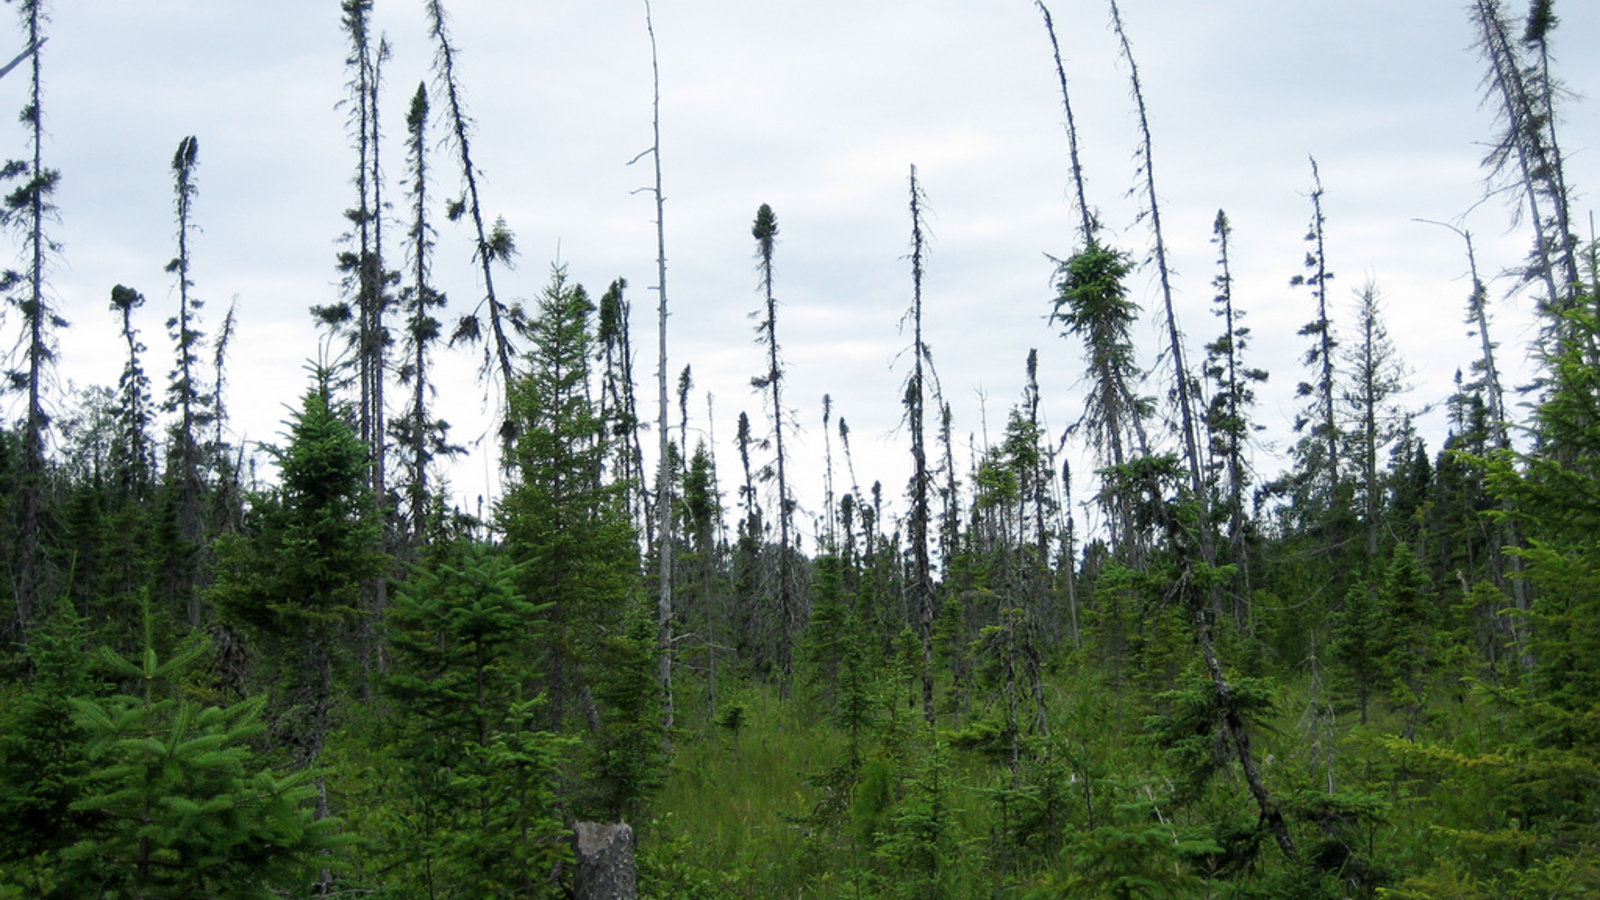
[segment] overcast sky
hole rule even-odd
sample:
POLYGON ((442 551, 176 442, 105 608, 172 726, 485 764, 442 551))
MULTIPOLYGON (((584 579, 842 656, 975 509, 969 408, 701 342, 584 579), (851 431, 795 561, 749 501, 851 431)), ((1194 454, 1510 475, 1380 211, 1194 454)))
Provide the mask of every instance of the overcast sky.
MULTIPOLYGON (((908 337, 898 328, 911 296, 906 172, 915 163, 932 212, 925 296, 927 333, 966 457, 967 434, 998 433, 1021 391, 1027 350, 1039 348, 1045 412, 1057 434, 1081 414, 1081 348, 1049 326, 1052 262, 1074 244, 1066 136, 1048 39, 1031 0, 809 0, 794 3, 658 0, 672 376, 693 365, 692 428, 705 429, 710 392, 728 501, 738 466, 729 444, 738 412, 767 415, 748 379, 764 367, 748 315, 759 306, 750 227, 757 205, 770 202, 778 217, 777 284, 788 403, 803 429, 795 448, 803 472, 821 470, 821 396, 851 425, 861 480, 882 479, 889 499, 903 495, 905 435, 895 433, 908 337)), ((1256 336, 1252 362, 1272 372, 1257 416, 1269 427, 1260 465, 1270 475, 1286 439, 1312 296, 1288 281, 1302 270, 1313 154, 1321 168, 1336 324, 1350 321, 1352 291, 1371 279, 1382 289, 1393 337, 1414 372, 1413 406, 1440 402, 1475 347, 1461 322, 1468 285, 1461 239, 1414 218, 1452 219, 1471 210, 1484 193, 1479 160, 1495 126, 1482 98, 1471 21, 1457 0, 1221 0, 1205 4, 1124 0, 1123 13, 1145 90, 1180 317, 1193 359, 1213 335, 1211 222, 1222 207, 1232 220, 1235 296, 1256 336)), ((141 322, 152 372, 165 373, 164 320, 174 312, 171 156, 185 134, 200 141, 193 275, 209 329, 236 298, 240 332, 229 368, 231 409, 240 441, 274 440, 320 346, 307 308, 336 298, 335 258, 355 162, 344 121, 346 41, 336 0, 141 0, 137 3, 54 3, 44 52, 46 164, 61 170, 60 220, 50 232, 65 248, 49 281, 73 328, 61 335, 61 375, 77 384, 114 384, 123 359, 108 291, 123 282, 150 297, 141 322)), ((511 298, 535 298, 557 256, 596 296, 617 276, 629 279, 642 397, 653 397, 655 240, 648 167, 626 163, 650 145, 650 60, 642 0, 452 0, 450 8, 488 216, 504 216, 522 250, 517 270, 496 283, 511 298)), ((1074 99, 1091 199, 1117 244, 1143 257, 1150 242, 1130 197, 1138 132, 1103 0, 1055 0, 1051 3, 1074 99)), ((405 107, 433 60, 419 0, 377 0, 375 24, 393 46, 382 109, 390 199, 400 199, 405 107)), ((1559 75, 1580 95, 1600 86, 1600 57, 1580 51, 1600 37, 1600 4, 1563 1, 1554 41, 1559 75)), ((1567 105, 1563 139, 1581 222, 1600 174, 1600 117, 1582 98, 1567 105)), ((1486 275, 1517 263, 1530 243, 1497 200, 1468 215, 1486 275)), ((465 230, 440 221, 437 278, 459 313, 481 296, 465 230)), ((482 438, 485 396, 469 354, 457 354, 442 397, 459 441, 482 438)), ((1496 339, 1518 360, 1530 334, 1527 298, 1504 299, 1506 281, 1495 284, 1496 339)), ((492 481, 481 459, 453 475, 469 507, 492 481)), ((0 105, 26 102, 26 70, 0 80, 0 105)), ((1161 339, 1153 317, 1139 329, 1141 359, 1150 366, 1161 339)), ((1150 271, 1139 273, 1134 294, 1149 312, 1159 307, 1150 271)), ((448 158, 438 157, 439 196, 457 189, 448 158)), ((13 124, 3 152, 23 157, 27 134, 13 124)), ((820 514, 820 490, 811 479, 798 490, 809 511, 820 514)), ((1443 432, 1436 414, 1428 426, 1433 450, 1443 432)))

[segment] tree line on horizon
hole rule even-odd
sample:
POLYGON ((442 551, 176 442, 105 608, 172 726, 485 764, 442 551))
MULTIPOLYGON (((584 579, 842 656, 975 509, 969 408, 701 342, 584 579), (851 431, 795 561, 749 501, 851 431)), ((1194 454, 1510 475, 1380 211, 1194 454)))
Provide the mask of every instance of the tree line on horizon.
POLYGON ((1405 407, 1406 367, 1386 333, 1379 287, 1360 286, 1354 323, 1336 327, 1329 305, 1337 242, 1313 158, 1305 256, 1290 279, 1308 308, 1298 382, 1297 438, 1280 473, 1252 469, 1259 369, 1234 285, 1229 217, 1213 220, 1215 336, 1194 353, 1176 319, 1144 86, 1116 0, 1108 3, 1139 126, 1137 198, 1149 245, 1120 247, 1088 197, 1067 74, 1048 7, 1037 1, 1060 81, 1076 234, 1042 306, 1083 368, 1084 414, 1068 431, 1095 463, 1079 474, 1042 421, 1037 348, 996 442, 963 450, 923 328, 927 197, 910 167, 907 350, 899 396, 911 476, 904 486, 859 478, 837 398, 822 397, 824 449, 816 547, 804 549, 791 436, 796 425, 775 294, 779 214, 761 203, 753 215, 756 413, 738 413, 732 462, 691 436, 691 366, 669 384, 659 75, 653 108, 659 362, 653 427, 641 397, 627 281, 594 296, 557 264, 531 304, 504 300, 494 282, 516 253, 514 234, 482 196, 459 56, 442 0, 424 0, 435 59, 408 103, 399 180, 383 157, 387 38, 372 31, 373 0, 341 0, 352 175, 337 266, 341 296, 310 311, 344 353, 312 368, 266 478, 254 477, 227 435, 226 371, 233 312, 205 333, 188 243, 200 219, 199 140, 182 137, 173 156, 175 309, 165 385, 133 320, 146 298, 126 284, 108 289, 128 353, 117 385, 52 395, 62 317, 49 289, 55 185, 41 146, 43 1, 18 0, 32 83, 22 118, 32 156, 0 168, 21 264, 0 279, 18 339, 5 377, 24 414, 0 428, 0 525, 7 613, 0 627, 0 897, 565 897, 572 891, 574 821, 628 820, 639 830, 642 893, 657 897, 1581 897, 1600 889, 1600 500, 1600 247, 1574 235, 1548 0, 1514 18, 1500 0, 1472 0, 1486 101, 1499 115, 1484 170, 1533 239, 1517 284, 1540 303, 1539 370, 1527 418, 1515 419, 1470 234, 1456 225, 1473 277, 1461 314, 1480 351, 1457 374, 1444 446, 1430 452, 1405 407), (472 346, 499 404, 500 499, 484 517, 453 506, 440 472, 459 452, 440 413, 437 356, 472 346), (482 291, 453 322, 432 271, 437 228, 467 228, 482 291), (1088 485, 1103 529, 1079 528, 1071 478, 1088 485), (1150 311, 1130 300, 1130 279, 1145 267, 1160 287, 1150 311), (1159 352, 1142 355, 1133 330, 1148 311, 1162 327, 1159 352))

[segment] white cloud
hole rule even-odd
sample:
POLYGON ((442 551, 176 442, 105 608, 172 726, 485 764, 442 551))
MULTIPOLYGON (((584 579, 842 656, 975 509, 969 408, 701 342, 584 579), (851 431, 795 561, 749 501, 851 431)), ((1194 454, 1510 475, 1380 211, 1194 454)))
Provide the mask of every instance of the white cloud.
MULTIPOLYGON (((898 321, 910 297, 905 172, 916 162, 932 205, 927 328, 961 434, 980 431, 980 385, 993 431, 1020 392, 1026 350, 1038 347, 1048 416, 1059 429, 1078 415, 1079 350, 1047 325, 1050 266, 1043 253, 1066 254, 1073 240, 1066 139, 1048 43, 1033 5, 956 0, 760 4, 684 0, 658 3, 674 379, 685 362, 695 366, 698 394, 716 393, 724 467, 738 410, 760 410, 747 379, 762 365, 744 314, 757 307, 748 224, 758 203, 771 202, 779 215, 780 337, 792 366, 788 390, 800 418, 816 428, 825 391, 855 430, 858 470, 897 498, 904 481, 902 439, 880 441, 899 421, 898 321)), ((1122 3, 1149 107, 1180 312, 1193 355, 1211 334, 1212 220, 1220 206, 1233 218, 1236 294, 1255 330, 1257 362, 1273 371, 1263 414, 1287 417, 1310 297, 1286 284, 1303 257, 1311 153, 1323 166, 1336 309, 1369 272, 1384 286, 1397 343, 1420 370, 1417 400, 1437 400, 1471 349, 1461 321, 1464 260, 1451 235, 1410 220, 1456 216, 1478 199, 1480 143, 1492 135, 1465 13, 1454 4, 1232 0, 1207 5, 1122 3)), ((62 169, 60 237, 67 254, 53 281, 74 328, 62 341, 63 372, 80 382, 113 382, 122 362, 106 297, 112 283, 131 283, 152 299, 141 325, 155 359, 171 303, 171 152, 185 134, 201 143, 195 274, 210 328, 237 294, 241 327, 230 377, 240 429, 264 438, 305 384, 298 362, 318 352, 306 307, 334 296, 333 256, 353 190, 342 112, 345 44, 334 3, 147 0, 137 4, 58 4, 45 57, 48 162, 62 169)), ((646 163, 623 165, 650 142, 650 72, 642 2, 449 2, 489 211, 515 228, 525 256, 503 288, 510 296, 535 297, 557 252, 596 293, 618 275, 630 280, 641 378, 654 371, 654 239, 646 163)), ((1149 240, 1129 198, 1137 136, 1125 77, 1102 2, 1052 3, 1075 105, 1091 197, 1121 245, 1143 256, 1149 240)), ((376 14, 395 51, 385 70, 386 169, 396 181, 403 171, 402 114, 432 58, 419 3, 378 2, 376 14)), ((1600 7, 1568 3, 1557 36, 1558 68, 1580 92, 1600 85, 1600 59, 1580 52, 1600 31, 1600 7)), ((480 292, 463 229, 440 221, 438 278, 459 311, 480 292)), ((1470 217, 1486 274, 1517 263, 1527 244, 1492 202, 1470 217)), ((1575 111, 1564 138, 1580 190, 1600 182, 1597 117, 1575 111)), ((1526 310, 1500 304, 1497 336, 1509 350, 1527 337, 1526 310)), ((480 385, 444 385, 452 410, 482 406, 480 385)), ((16 72, 0 83, 0 105, 21 106, 25 81, 16 72)), ((448 158, 435 157, 439 197, 457 188, 448 158)), ((458 438, 483 433, 483 415, 458 415, 458 438)), ((808 436, 803 472, 820 468, 820 438, 808 436)), ((469 496, 484 473, 477 463, 455 479, 469 496)), ((0 151, 20 155, 26 138, 13 126, 0 151)), ((1144 359, 1154 358, 1157 332, 1142 329, 1144 359)), ((1148 281, 1136 294, 1154 309, 1148 281)))

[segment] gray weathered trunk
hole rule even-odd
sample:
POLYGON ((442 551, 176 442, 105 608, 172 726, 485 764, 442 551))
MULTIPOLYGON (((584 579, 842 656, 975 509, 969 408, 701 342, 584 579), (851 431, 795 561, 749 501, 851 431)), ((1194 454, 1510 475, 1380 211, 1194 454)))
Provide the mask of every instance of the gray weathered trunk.
POLYGON ((627 823, 608 823, 578 822, 574 827, 577 857, 574 895, 577 900, 633 900, 637 898, 634 831, 627 823))

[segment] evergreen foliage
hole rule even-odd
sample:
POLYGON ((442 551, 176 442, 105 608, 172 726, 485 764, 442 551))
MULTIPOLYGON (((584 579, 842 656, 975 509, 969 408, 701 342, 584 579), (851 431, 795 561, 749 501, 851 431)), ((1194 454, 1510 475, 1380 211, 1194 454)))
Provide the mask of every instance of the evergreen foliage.
POLYGON ((314 880, 319 854, 343 844, 336 818, 316 819, 307 802, 318 792, 305 771, 280 776, 267 767, 256 771, 248 738, 260 732, 264 696, 228 707, 206 706, 182 697, 180 677, 209 648, 197 641, 163 663, 148 644, 140 663, 107 653, 109 672, 142 685, 140 694, 75 700, 74 718, 87 737, 87 787, 72 809, 97 816, 97 823, 61 853, 61 876, 85 895, 178 898, 197 896, 267 898, 284 889, 302 889, 314 880))
POLYGON ((32 683, 9 683, 0 694, 0 897, 46 896, 53 891, 61 852, 74 844, 85 831, 96 826, 102 816, 74 805, 89 792, 88 732, 73 718, 73 702, 92 695, 96 689, 85 649, 84 624, 68 604, 57 604, 50 620, 36 631, 27 655, 34 674, 32 683))
MULTIPOLYGON (((289 444, 275 455, 282 482, 276 491, 255 497, 241 534, 226 536, 218 542, 218 572, 210 594, 224 622, 243 633, 258 652, 258 673, 271 698, 274 737, 298 765, 315 764, 324 749, 344 693, 342 677, 354 659, 354 638, 363 616, 361 596, 365 586, 385 571, 388 561, 380 546, 381 528, 366 480, 368 455, 351 426, 332 406, 325 372, 320 374, 289 422, 289 444)), ((319 793, 319 812, 326 814, 326 794, 319 793)))
POLYGON ((203 639, 190 640, 164 661, 152 645, 148 603, 143 651, 136 662, 107 649, 99 655, 103 675, 132 685, 131 692, 106 696, 95 690, 81 656, 73 661, 63 651, 82 639, 75 622, 58 618, 36 643, 41 677, 34 693, 11 714, 0 765, 9 784, 0 896, 61 897, 103 896, 264 898, 311 885, 323 855, 348 843, 335 818, 316 819, 306 802, 317 793, 305 771, 283 775, 257 763, 250 739, 261 732, 264 695, 226 707, 203 703, 192 698, 195 665, 212 650, 203 639), (37 715, 48 712, 54 721, 47 731, 37 715))
POLYGON ((572 742, 535 726, 543 695, 536 692, 544 617, 549 605, 530 602, 515 589, 520 570, 500 551, 481 545, 466 545, 439 556, 401 586, 385 624, 394 663, 381 685, 399 713, 383 727, 397 768, 387 777, 395 808, 384 821, 383 858, 428 897, 528 896, 550 890, 544 874, 570 857, 566 828, 556 810, 557 775, 572 742))
POLYGON ((620 485, 601 478, 610 445, 589 390, 592 356, 591 303, 581 286, 567 282, 565 270, 555 267, 530 327, 532 346, 526 361, 527 374, 511 385, 512 405, 507 419, 515 424, 514 475, 497 512, 510 554, 520 563, 518 585, 524 595, 550 605, 549 653, 546 680, 552 713, 558 722, 584 708, 599 676, 597 653, 606 633, 619 633, 626 604, 640 587, 639 555, 620 485))
MULTIPOLYGON (((1148 449, 1142 421, 1150 412, 1150 402, 1136 392, 1143 374, 1136 362, 1132 341, 1132 327, 1138 316, 1138 306, 1128 298, 1125 280, 1133 266, 1125 253, 1101 246, 1093 240, 1081 251, 1058 266, 1052 321, 1059 321, 1084 344, 1090 390, 1086 396, 1083 416, 1078 424, 1088 429, 1090 442, 1103 469, 1117 468, 1148 449)), ((1116 552, 1136 560, 1142 548, 1126 501, 1104 486, 1099 497, 1107 507, 1116 552)))

